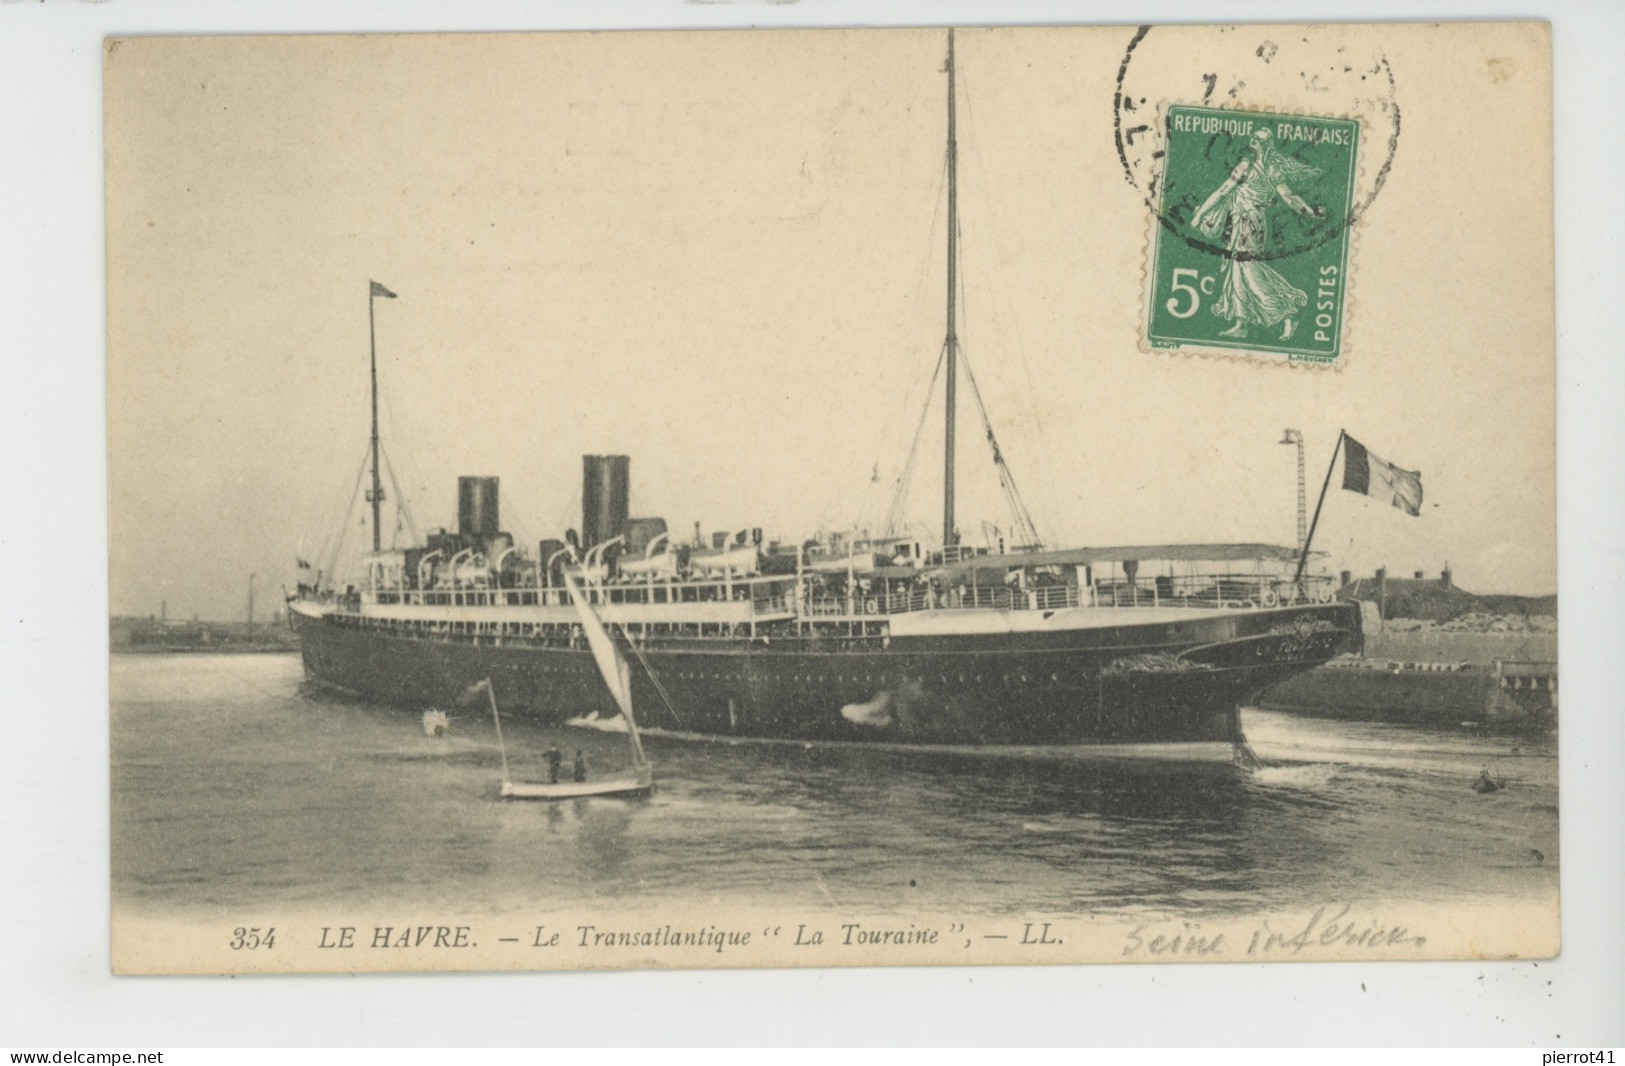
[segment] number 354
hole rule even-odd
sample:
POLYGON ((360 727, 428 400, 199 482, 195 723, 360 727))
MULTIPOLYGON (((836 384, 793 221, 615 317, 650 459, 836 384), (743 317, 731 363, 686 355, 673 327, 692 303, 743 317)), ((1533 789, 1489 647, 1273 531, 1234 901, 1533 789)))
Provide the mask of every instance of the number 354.
POLYGON ((274 947, 276 932, 274 926, 263 929, 257 927, 236 927, 229 945, 232 950, 250 950, 274 947))
POLYGON ((1211 295, 1213 291, 1214 276, 1210 275, 1200 275, 1197 270, 1189 268, 1174 269, 1172 276, 1172 290, 1175 294, 1166 301, 1166 309, 1174 318, 1187 319, 1194 315, 1200 306, 1202 295, 1211 295), (1181 293, 1188 294, 1188 303, 1184 308, 1180 308, 1181 293), (1182 280, 1182 275, 1196 280, 1195 286, 1182 280))

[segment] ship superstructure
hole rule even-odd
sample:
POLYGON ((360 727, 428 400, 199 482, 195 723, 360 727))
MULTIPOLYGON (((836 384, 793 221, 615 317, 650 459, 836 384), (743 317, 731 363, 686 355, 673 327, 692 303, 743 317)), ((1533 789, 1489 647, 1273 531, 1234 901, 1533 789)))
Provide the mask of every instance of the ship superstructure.
POLYGON ((911 541, 842 538, 811 544, 765 543, 751 530, 674 543, 660 522, 626 514, 630 465, 624 456, 586 456, 583 481, 609 489, 585 493, 583 525, 601 538, 585 549, 554 539, 523 551, 499 527, 496 479, 462 478, 458 530, 432 533, 422 547, 368 554, 364 582, 338 591, 305 587, 290 605, 310 674, 358 694, 416 705, 444 699, 488 675, 503 706, 554 721, 615 709, 584 641, 565 570, 590 576, 583 593, 628 654, 641 715, 652 729, 710 735, 949 745, 1176 745, 1187 755, 1223 756, 1241 738, 1238 708, 1251 694, 1358 646, 1359 614, 1355 604, 1333 602, 1330 579, 1295 579, 1297 551, 1263 544, 1123 546, 1007 554, 919 553, 911 541))

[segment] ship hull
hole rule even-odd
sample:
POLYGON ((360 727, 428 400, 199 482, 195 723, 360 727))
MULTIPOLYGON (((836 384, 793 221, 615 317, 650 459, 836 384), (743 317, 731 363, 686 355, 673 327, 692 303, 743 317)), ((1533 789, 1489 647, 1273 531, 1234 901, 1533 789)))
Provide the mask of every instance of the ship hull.
MULTIPOLYGON (((1359 646, 1359 615, 1353 605, 1333 604, 1221 614, 1172 622, 1117 625, 1040 634, 955 634, 891 639, 831 640, 784 635, 741 641, 649 642, 628 653, 640 726, 682 735, 866 743, 891 746, 1114 747, 1240 743, 1239 708, 1260 691, 1359 646)), ((363 697, 420 708, 448 704, 470 685, 488 676, 504 711, 554 723, 594 713, 613 717, 616 708, 587 647, 410 635, 350 624, 340 616, 294 616, 309 676, 363 697)))

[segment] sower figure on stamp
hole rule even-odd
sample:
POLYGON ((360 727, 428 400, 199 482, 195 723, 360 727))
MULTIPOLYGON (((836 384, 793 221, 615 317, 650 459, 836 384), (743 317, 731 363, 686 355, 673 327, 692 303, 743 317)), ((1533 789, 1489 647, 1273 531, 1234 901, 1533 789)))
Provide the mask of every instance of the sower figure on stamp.
POLYGON ((1267 329, 1284 321, 1282 340, 1290 339, 1295 329, 1295 313, 1307 305, 1308 296, 1259 258, 1267 249, 1268 211, 1276 195, 1301 216, 1324 217, 1324 208, 1312 207, 1290 188, 1288 182, 1318 178, 1320 170, 1284 155, 1275 148, 1269 129, 1255 131, 1248 145, 1252 157, 1241 160, 1224 184, 1214 191, 1191 218, 1192 225, 1209 238, 1217 238, 1229 222, 1228 253, 1220 299, 1211 307, 1214 315, 1235 320, 1220 336, 1245 337, 1249 322, 1267 329))

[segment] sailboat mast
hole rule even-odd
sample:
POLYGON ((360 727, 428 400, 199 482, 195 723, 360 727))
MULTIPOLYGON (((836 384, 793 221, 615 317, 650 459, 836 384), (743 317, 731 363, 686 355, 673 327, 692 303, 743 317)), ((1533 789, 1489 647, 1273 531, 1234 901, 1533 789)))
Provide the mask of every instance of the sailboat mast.
POLYGON ((956 325, 957 251, 957 160, 954 58, 954 33, 949 29, 946 71, 948 78, 947 109, 947 193, 948 201, 946 325, 945 348, 946 375, 945 382, 945 433, 943 545, 945 550, 956 544, 955 521, 955 451, 957 346, 956 325))

